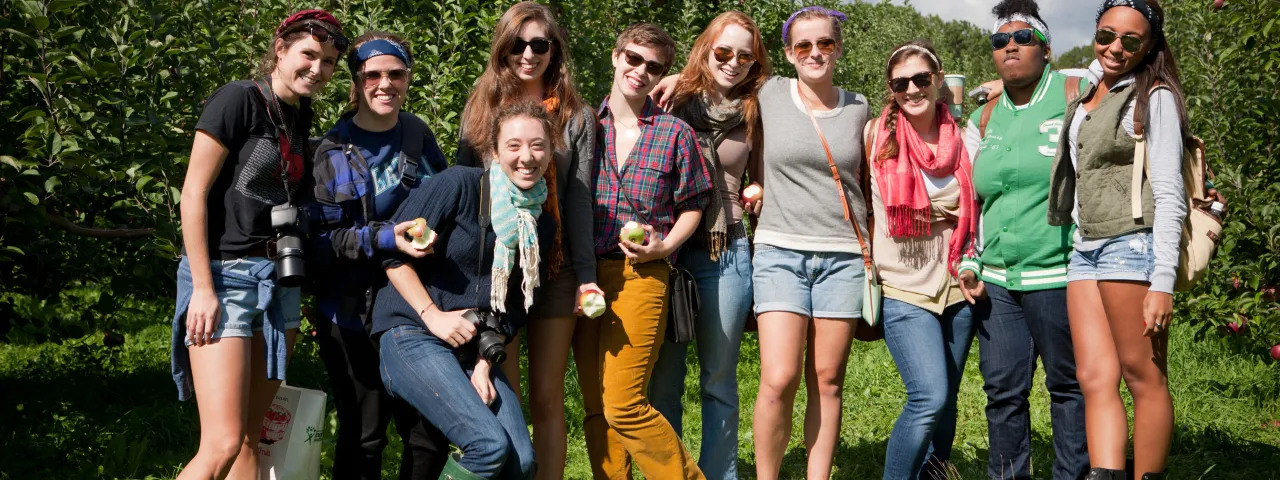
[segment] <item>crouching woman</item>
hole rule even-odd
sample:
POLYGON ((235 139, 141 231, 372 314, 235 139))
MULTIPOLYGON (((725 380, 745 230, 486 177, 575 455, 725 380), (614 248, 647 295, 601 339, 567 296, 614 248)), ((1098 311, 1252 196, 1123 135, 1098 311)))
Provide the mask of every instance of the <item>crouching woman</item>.
POLYGON ((520 101, 501 110, 493 126, 494 135, 484 147, 494 160, 488 169, 456 166, 424 182, 398 209, 392 224, 422 218, 434 234, 433 254, 421 259, 390 259, 384 262, 390 283, 380 290, 375 301, 373 333, 381 345, 381 373, 388 392, 412 404, 462 452, 449 460, 443 473, 454 478, 529 478, 533 469, 533 449, 519 402, 510 385, 519 379, 507 379, 495 363, 503 362, 502 343, 524 324, 540 281, 554 274, 560 260, 558 236, 559 224, 552 161, 556 138, 542 105, 520 101))

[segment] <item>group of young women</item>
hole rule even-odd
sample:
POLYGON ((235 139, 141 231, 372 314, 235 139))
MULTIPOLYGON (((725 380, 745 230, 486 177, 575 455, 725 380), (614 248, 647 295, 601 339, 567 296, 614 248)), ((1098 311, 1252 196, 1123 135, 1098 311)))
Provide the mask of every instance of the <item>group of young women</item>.
POLYGON ((797 10, 782 27, 783 45, 797 78, 774 77, 759 27, 743 12, 722 13, 697 37, 682 72, 662 79, 675 60, 675 43, 655 24, 637 24, 621 34, 613 51, 613 88, 597 110, 576 92, 565 33, 546 6, 521 1, 498 20, 486 67, 464 109, 456 165, 450 168, 425 122, 401 110, 416 67, 408 44, 396 35, 371 31, 348 43, 338 20, 322 10, 299 11, 280 24, 255 80, 232 82, 211 95, 198 124, 181 200, 184 241, 174 326, 173 368, 181 399, 196 396, 200 413, 200 447, 178 478, 256 478, 258 433, 289 359, 302 315, 300 289, 275 271, 293 224, 310 223, 305 250, 323 358, 337 405, 339 425, 333 478, 377 478, 392 416, 405 445, 400 478, 563 478, 566 454, 565 375, 572 350, 583 394, 589 455, 596 477, 628 478, 632 458, 648 478, 737 478, 739 408, 736 370, 745 325, 753 312, 759 329, 761 374, 753 418, 756 476, 778 479, 791 434, 793 405, 802 377, 808 392, 804 423, 808 478, 829 478, 840 437, 844 375, 853 338, 876 334, 861 294, 870 271, 884 287, 881 329, 908 394, 885 450, 884 479, 945 476, 956 430, 956 398, 971 343, 978 336, 989 426, 991 478, 1031 478, 1028 399, 1036 357, 1042 357, 1052 404, 1056 478, 1125 478, 1125 467, 1147 479, 1163 478, 1174 423, 1165 361, 1180 224, 1186 213, 1179 163, 1188 119, 1158 0, 1105 0, 1098 11, 1094 66, 1073 76, 1049 69, 1050 35, 1033 0, 1004 0, 990 40, 1005 92, 963 126, 950 114, 941 58, 926 40, 904 43, 885 58, 885 108, 873 117, 866 96, 836 87, 832 78, 844 50, 841 13, 817 6, 797 10), (695 463, 681 442, 686 346, 665 341, 666 261, 691 271, 702 298, 696 322, 703 424, 700 457, 695 463), (340 62, 352 73, 349 111, 313 145, 311 98, 324 88, 340 62), (518 354, 522 327, 526 330, 532 438, 521 410, 518 354), (1151 173, 1130 187, 1135 144, 1144 125, 1151 173), (1134 397, 1133 463, 1126 467, 1129 426, 1118 386, 1122 377, 1134 397), (597 319, 583 315, 581 297, 603 294, 608 311, 597 319), (644 222, 646 241, 617 239, 627 219, 644 222), (507 345, 476 347, 495 336, 507 345))

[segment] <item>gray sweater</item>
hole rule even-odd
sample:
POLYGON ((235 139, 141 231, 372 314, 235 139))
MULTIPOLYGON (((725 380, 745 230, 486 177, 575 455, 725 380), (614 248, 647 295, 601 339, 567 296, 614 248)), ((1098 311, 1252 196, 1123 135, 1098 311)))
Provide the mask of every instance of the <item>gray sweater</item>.
MULTIPOLYGON (((1147 121, 1145 125, 1146 142, 1150 167, 1150 182, 1155 202, 1155 214, 1153 224, 1155 267, 1150 279, 1150 290, 1173 294, 1179 257, 1182 223, 1187 215, 1186 194, 1181 169, 1184 147, 1175 96, 1169 90, 1159 90, 1150 97, 1147 121)), ((1091 251, 1101 247, 1108 239, 1085 238, 1076 230, 1075 247, 1077 251, 1091 251)), ((1087 70, 1062 71, 1071 75, 1082 75, 1096 85, 1103 72, 1096 59, 1087 70)), ((1127 134, 1134 136, 1133 114, 1136 103, 1136 98, 1126 108, 1122 124, 1127 134)), ((1081 105, 1068 131, 1071 138, 1077 137, 1085 116, 1081 105)), ((1135 78, 1130 74, 1112 88, 1132 84, 1135 78)), ((1076 142, 1072 141, 1070 154, 1073 166, 1077 163, 1076 142)), ((1072 217, 1078 219, 1078 201, 1072 217)))
MULTIPOLYGON (((578 284, 596 282, 596 267, 593 234, 593 196, 592 181, 593 177, 596 125, 594 113, 587 105, 564 127, 563 148, 555 152, 557 192, 561 209, 563 258, 565 262, 561 271, 571 270, 575 273, 578 284)), ((481 161, 474 150, 464 139, 464 132, 460 130, 456 166, 485 167, 489 161, 481 161)))
MULTIPOLYGON (((799 251, 862 253, 853 229, 846 221, 824 149, 809 119, 797 89, 797 79, 773 77, 759 90, 760 107, 763 126, 764 202, 755 238, 756 243, 799 251)), ((841 176, 844 190, 855 219, 865 236, 867 209, 859 183, 863 161, 862 131, 870 113, 865 96, 841 90, 840 106, 833 110, 813 112, 830 147, 841 176)))

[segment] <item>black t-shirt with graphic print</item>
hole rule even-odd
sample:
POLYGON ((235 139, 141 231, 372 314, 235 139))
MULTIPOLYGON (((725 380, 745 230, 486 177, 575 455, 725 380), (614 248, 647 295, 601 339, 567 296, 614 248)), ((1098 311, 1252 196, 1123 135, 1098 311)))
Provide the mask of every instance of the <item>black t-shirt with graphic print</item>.
MULTIPOLYGON (((207 101, 196 127, 220 141, 230 152, 213 184, 206 204, 208 223, 208 246, 211 259, 261 255, 266 244, 274 235, 270 220, 270 212, 273 206, 284 204, 299 191, 303 180, 311 177, 306 147, 313 117, 310 99, 303 97, 299 109, 282 102, 274 102, 268 111, 268 102, 252 80, 243 80, 230 83, 218 89, 207 101), (282 161, 276 124, 271 118, 281 121, 282 113, 284 125, 289 125, 290 151, 298 155, 288 155, 289 162, 282 161)), ((303 200, 294 198, 295 206, 303 200)))

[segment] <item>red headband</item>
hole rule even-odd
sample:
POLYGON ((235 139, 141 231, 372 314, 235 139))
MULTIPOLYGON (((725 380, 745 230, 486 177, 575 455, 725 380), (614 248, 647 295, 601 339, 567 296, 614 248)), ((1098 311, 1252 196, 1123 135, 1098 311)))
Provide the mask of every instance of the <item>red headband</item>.
POLYGON ((279 26, 275 32, 275 36, 279 37, 282 32, 290 25, 304 20, 311 19, 331 24, 339 30, 335 33, 341 33, 341 26, 339 20, 327 11, 320 9, 310 9, 296 12, 284 20, 279 26))

